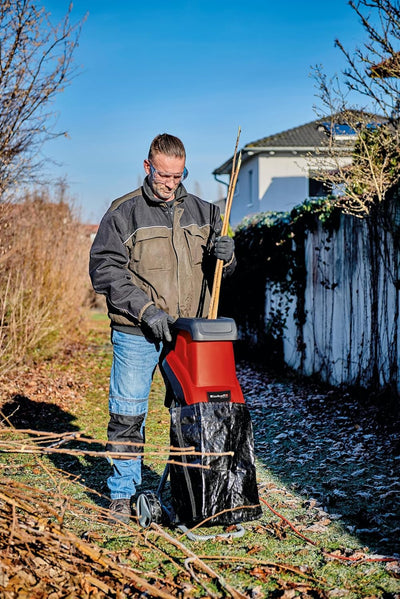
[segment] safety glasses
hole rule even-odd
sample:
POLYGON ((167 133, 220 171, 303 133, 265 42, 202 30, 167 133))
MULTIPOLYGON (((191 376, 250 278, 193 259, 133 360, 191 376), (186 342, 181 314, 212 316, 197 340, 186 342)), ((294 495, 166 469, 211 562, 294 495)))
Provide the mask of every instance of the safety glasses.
POLYGON ((188 175, 188 171, 186 167, 184 169, 182 173, 178 174, 174 174, 164 173, 159 171, 154 167, 150 161, 148 161, 150 168, 150 172, 153 179, 157 180, 164 182, 170 180, 168 179, 173 179, 176 184, 186 179, 188 175))

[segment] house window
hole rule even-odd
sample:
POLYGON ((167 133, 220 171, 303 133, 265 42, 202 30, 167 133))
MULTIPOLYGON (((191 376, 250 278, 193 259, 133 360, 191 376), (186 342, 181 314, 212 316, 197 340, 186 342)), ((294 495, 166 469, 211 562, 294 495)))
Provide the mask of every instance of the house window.
POLYGON ((332 193, 332 184, 328 182, 315 179, 310 177, 308 181, 308 188, 309 186, 308 195, 311 198, 317 198, 326 197, 332 193))
POLYGON ((355 129, 350 125, 346 123, 335 123, 325 122, 321 124, 325 130, 334 138, 338 140, 354 140, 356 133, 355 129))
POLYGON ((253 170, 249 170, 248 173, 248 202, 247 207, 252 207, 253 205, 253 170))

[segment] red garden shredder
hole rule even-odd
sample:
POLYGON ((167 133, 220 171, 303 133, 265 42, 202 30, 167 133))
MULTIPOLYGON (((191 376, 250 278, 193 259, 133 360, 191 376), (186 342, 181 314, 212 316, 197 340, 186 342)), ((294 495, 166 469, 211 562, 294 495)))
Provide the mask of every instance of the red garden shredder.
MULTIPOLYGON (((236 374, 233 347, 233 342, 237 337, 236 325, 233 319, 227 318, 210 319, 180 318, 175 323, 174 347, 166 356, 161 366, 167 390, 166 399, 171 415, 170 434, 171 446, 184 451, 173 456, 172 464, 167 465, 156 493, 144 492, 137 497, 137 513, 140 525, 147 527, 153 522, 159 523, 165 521, 178 526, 186 532, 188 526, 197 525, 206 520, 206 525, 239 525, 243 521, 259 518, 262 512, 259 504, 254 457, 253 434, 250 416, 236 374), (170 479, 172 510, 162 504, 162 493, 169 473, 170 479)), ((237 526, 237 533, 228 533, 236 536, 242 533, 243 527, 237 526)), ((192 534, 193 539, 211 538, 192 534)))

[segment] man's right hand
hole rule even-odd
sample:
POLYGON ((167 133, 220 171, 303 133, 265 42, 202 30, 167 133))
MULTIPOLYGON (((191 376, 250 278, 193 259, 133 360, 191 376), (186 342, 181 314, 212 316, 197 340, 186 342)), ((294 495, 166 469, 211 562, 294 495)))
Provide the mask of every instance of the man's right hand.
POLYGON ((167 342, 171 342, 172 338, 169 326, 175 320, 165 312, 154 305, 150 305, 144 312, 142 316, 142 321, 150 330, 152 335, 156 341, 161 342, 165 341, 167 342))

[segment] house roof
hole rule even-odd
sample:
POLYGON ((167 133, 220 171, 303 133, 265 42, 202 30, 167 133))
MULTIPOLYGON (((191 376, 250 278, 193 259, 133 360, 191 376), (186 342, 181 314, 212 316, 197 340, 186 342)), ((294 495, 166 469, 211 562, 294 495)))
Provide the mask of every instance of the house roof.
POLYGON ((318 120, 296 127, 287 130, 280 133, 274 134, 249 143, 245 147, 246 149, 263 147, 267 148, 272 147, 286 148, 287 147, 318 147, 327 145, 328 138, 320 120, 318 120))
MULTIPOLYGON (((300 126, 289 129, 279 133, 274 134, 246 144, 242 149, 243 161, 247 160, 255 153, 263 153, 264 155, 287 152, 294 153, 308 153, 329 148, 330 132, 336 133, 336 141, 339 141, 343 148, 350 150, 352 145, 351 139, 354 134, 348 124, 349 119, 340 118, 338 114, 331 117, 326 117, 315 120, 300 126)), ((232 162, 232 157, 213 171, 213 175, 224 174, 230 174, 232 162)), ((362 113, 362 118, 366 117, 373 119, 374 122, 382 120, 381 116, 364 113, 362 113)), ((349 111, 353 119, 356 115, 361 115, 359 111, 349 111)))

